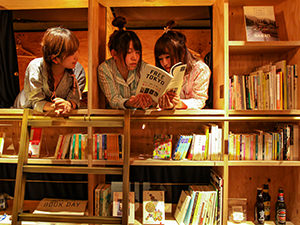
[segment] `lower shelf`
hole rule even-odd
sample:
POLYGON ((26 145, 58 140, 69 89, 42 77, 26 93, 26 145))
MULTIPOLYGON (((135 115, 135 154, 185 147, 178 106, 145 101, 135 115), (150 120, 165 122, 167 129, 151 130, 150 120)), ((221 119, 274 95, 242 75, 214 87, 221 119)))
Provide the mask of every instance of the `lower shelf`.
MULTIPOLYGON (((255 225, 255 223, 250 221, 245 222, 241 223, 238 223, 230 222, 228 220, 227 225, 238 225, 236 224, 243 225, 255 225)), ((266 225, 275 225, 275 222, 271 221, 267 221, 263 224, 266 225)), ((293 223, 288 221, 287 223, 286 221, 286 225, 294 225, 293 223)))

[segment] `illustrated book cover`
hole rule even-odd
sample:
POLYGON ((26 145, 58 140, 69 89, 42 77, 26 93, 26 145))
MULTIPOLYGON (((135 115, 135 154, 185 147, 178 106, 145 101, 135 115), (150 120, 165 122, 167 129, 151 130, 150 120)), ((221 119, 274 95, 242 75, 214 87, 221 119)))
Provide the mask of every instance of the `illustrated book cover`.
POLYGON ((156 159, 169 159, 171 158, 172 148, 172 135, 168 134, 155 134, 154 137, 154 143, 153 158, 156 159))
POLYGON ((244 11, 244 14, 246 30, 247 41, 277 41, 279 40, 278 35, 274 12, 274 7, 272 6, 245 6, 243 7, 244 11))
POLYGON ((164 191, 143 191, 143 224, 163 224, 165 220, 165 214, 164 195, 164 191))
POLYGON ((141 77, 136 91, 136 95, 142 93, 146 93, 150 95, 155 102, 158 102, 159 97, 160 97, 166 92, 170 90, 174 91, 179 95, 181 90, 183 79, 185 72, 186 68, 186 64, 182 64, 181 62, 172 66, 170 73, 169 73, 164 70, 150 64, 146 64, 146 65, 141 71, 141 77))

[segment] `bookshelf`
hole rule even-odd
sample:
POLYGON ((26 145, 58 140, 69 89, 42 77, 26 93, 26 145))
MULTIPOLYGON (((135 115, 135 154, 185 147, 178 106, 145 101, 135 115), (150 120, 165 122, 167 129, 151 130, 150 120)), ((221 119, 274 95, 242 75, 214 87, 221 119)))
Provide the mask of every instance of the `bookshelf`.
MULTIPOLYGON (((224 2, 224 18, 225 30, 228 31, 225 35, 225 84, 228 89, 225 92, 225 105, 226 113, 230 119, 228 122, 227 132, 246 133, 251 133, 259 129, 272 132, 276 130, 278 125, 288 124, 299 125, 299 108, 284 110, 236 110, 232 109, 228 110, 229 106, 229 81, 229 77, 235 74, 243 75, 251 72, 254 68, 284 59, 290 64, 299 63, 299 43, 300 37, 298 32, 294 32, 300 25, 295 16, 299 3, 292 1, 283 1, 279 0, 273 1, 266 0, 260 1, 229 0, 224 2), (243 14, 243 6, 267 6, 270 5, 274 6, 275 15, 280 41, 260 42, 247 42, 243 14)), ((267 224, 274 224, 275 204, 277 197, 277 191, 280 186, 285 189, 285 202, 289 205, 287 214, 288 224, 299 224, 297 217, 297 204, 295 203, 299 197, 293 190, 298 189, 300 182, 293 182, 299 171, 299 157, 296 161, 269 160, 258 161, 254 160, 228 160, 228 198, 235 198, 244 197, 248 199, 247 214, 248 224, 253 224, 254 216, 255 192, 256 188, 268 183, 271 189, 271 221, 267 224)), ((298 144, 295 150, 299 150, 298 144)))
MULTIPOLYGON (((224 178, 223 209, 223 224, 227 224, 228 197, 246 197, 248 201, 248 224, 253 224, 253 209, 256 187, 266 182, 270 183, 272 205, 271 210, 273 210, 279 184, 284 186, 288 211, 289 224, 299 224, 298 217, 300 195, 298 191, 300 184, 299 178, 300 166, 299 161, 266 161, 244 160, 228 160, 228 138, 230 131, 253 130, 263 126, 273 128, 279 123, 283 124, 288 123, 299 125, 300 115, 299 108, 287 110, 228 110, 229 77, 235 73, 240 74, 249 72, 255 67, 281 59, 287 59, 289 63, 297 63, 300 59, 300 37, 299 30, 300 26, 298 18, 300 3, 292 0, 226 0, 196 0, 181 1, 177 0, 163 1, 144 1, 138 2, 131 0, 120 1, 114 0, 54 1, 45 5, 39 1, 31 1, 25 4, 21 1, 11 1, 5 0, 1 5, 8 9, 77 8, 88 8, 89 19, 88 23, 89 67, 88 79, 89 83, 88 108, 72 112, 69 118, 51 118, 35 115, 24 121, 31 126, 45 126, 49 135, 54 135, 57 128, 66 132, 73 129, 85 130, 90 136, 94 133, 108 130, 115 131, 122 129, 127 134, 126 139, 128 151, 124 159, 128 162, 116 161, 94 160, 90 157, 86 160, 58 160, 46 158, 32 159, 26 159, 25 155, 18 159, 14 158, 0 158, 0 163, 18 164, 26 173, 37 172, 59 172, 61 168, 52 165, 69 166, 67 173, 88 173, 88 200, 89 216, 82 218, 33 217, 29 214, 18 214, 22 209, 22 195, 14 205, 14 224, 17 217, 21 220, 49 221, 67 221, 75 223, 97 223, 106 219, 93 217, 93 190, 99 180, 103 181, 103 176, 95 175, 101 173, 102 167, 123 166, 123 179, 125 186, 123 200, 127 199, 130 166, 147 166, 214 167, 224 178), (121 110, 103 110, 104 100, 98 85, 97 76, 97 66, 110 55, 105 47, 109 36, 112 32, 111 22, 113 17, 110 7, 138 9, 140 7, 212 7, 212 47, 213 63, 212 70, 214 75, 213 82, 213 109, 197 111, 190 110, 166 111, 133 111, 127 114, 121 110), (152 153, 152 135, 154 131, 171 132, 176 135, 184 126, 184 132, 192 132, 198 129, 198 125, 205 124, 209 122, 217 123, 223 128, 222 150, 225 157, 219 161, 165 161, 148 159, 142 160, 138 158, 139 153, 152 153), (279 33, 281 41, 275 42, 247 42, 244 30, 242 5, 274 5, 276 20, 279 24, 279 33), (142 124, 146 124, 147 129, 145 138, 135 138, 141 136, 140 128, 142 124), (34 165, 44 169, 39 171, 34 165)), ((26 117, 22 110, 0 110, 0 120, 11 125, 18 130, 19 134, 27 132, 25 127, 21 133, 21 120, 26 117)), ((126 224, 127 220, 125 215, 122 220, 118 219, 109 222, 126 224)), ((17 187, 23 187, 18 177, 17 187)), ((25 148, 26 141, 22 141, 23 152, 25 148)), ((47 141, 49 145, 55 146, 55 142, 47 141)), ((176 223, 172 219, 167 222, 176 223)), ((274 210, 270 217, 274 217, 274 210)))

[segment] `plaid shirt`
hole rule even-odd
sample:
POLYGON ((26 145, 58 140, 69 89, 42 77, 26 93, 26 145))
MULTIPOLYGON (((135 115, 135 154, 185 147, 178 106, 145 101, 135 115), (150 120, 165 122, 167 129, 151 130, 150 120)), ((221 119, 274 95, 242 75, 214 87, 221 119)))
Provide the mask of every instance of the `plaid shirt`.
MULTIPOLYGON (((98 70, 98 81, 101 88, 108 101, 111 108, 125 109, 124 102, 130 98, 130 97, 135 95, 139 79, 139 76, 136 70, 129 71, 127 80, 124 80, 118 69, 114 59, 110 58, 99 65, 98 70)), ((142 67, 144 67, 146 63, 142 62, 142 67)))

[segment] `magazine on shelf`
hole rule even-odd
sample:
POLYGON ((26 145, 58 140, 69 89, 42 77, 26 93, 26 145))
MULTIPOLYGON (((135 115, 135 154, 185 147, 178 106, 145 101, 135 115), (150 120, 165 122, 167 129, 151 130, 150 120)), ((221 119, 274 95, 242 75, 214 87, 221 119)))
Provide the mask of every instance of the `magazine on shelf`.
POLYGON ((279 40, 278 35, 278 33, 275 20, 274 11, 274 7, 272 6, 245 6, 243 7, 244 11, 244 14, 246 30, 247 41, 277 41, 279 40))
POLYGON ((180 62, 174 65, 173 65, 169 73, 166 71, 150 64, 146 64, 146 65, 141 71, 141 75, 139 83, 136 91, 136 95, 142 93, 146 93, 150 95, 155 102, 158 102, 159 97, 160 97, 166 92, 170 90, 174 91, 179 95, 182 85, 183 79, 187 65, 180 62))

